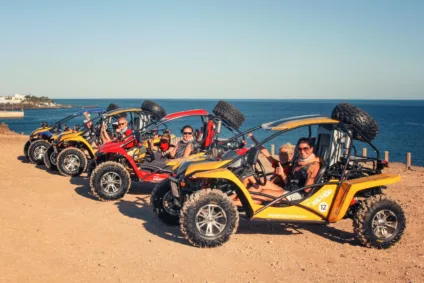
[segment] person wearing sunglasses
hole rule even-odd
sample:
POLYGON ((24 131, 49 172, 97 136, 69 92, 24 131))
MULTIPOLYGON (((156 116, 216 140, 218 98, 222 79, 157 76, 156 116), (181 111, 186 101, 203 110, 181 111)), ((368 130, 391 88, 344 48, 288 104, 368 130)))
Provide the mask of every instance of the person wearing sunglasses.
MULTIPOLYGON (((128 128, 128 122, 126 118, 127 117, 122 116, 118 118, 118 126, 116 130, 115 130, 117 134, 120 134, 122 139, 123 139, 132 134, 132 130, 128 128)), ((101 135, 103 142, 107 142, 109 141, 116 140, 116 138, 112 139, 109 135, 106 130, 106 124, 103 124, 101 130, 101 135)))
POLYGON ((186 125, 182 128, 181 132, 183 136, 182 141, 181 139, 174 148, 170 152, 170 158, 176 158, 187 157, 192 153, 193 149, 193 129, 190 125, 186 125))
MULTIPOLYGON (((288 176, 282 176, 283 180, 285 180, 285 185, 282 187, 272 182, 267 182, 265 186, 260 186, 256 185, 255 187, 259 192, 273 196, 278 197, 287 192, 296 190, 300 188, 314 184, 315 178, 320 169, 320 162, 319 158, 315 156, 313 139, 309 138, 301 138, 297 143, 298 156, 293 163, 293 169, 288 176)), ((307 192, 308 192, 312 189, 308 188, 290 195, 286 199, 290 201, 299 200, 303 198, 307 192)), ((270 200, 269 198, 255 195, 252 197, 257 200, 266 201, 270 200)))

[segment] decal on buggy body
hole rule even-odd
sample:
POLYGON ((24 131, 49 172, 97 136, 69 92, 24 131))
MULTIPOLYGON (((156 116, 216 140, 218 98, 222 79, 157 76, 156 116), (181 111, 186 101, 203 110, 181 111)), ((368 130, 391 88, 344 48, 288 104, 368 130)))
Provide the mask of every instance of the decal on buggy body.
POLYGON ((326 202, 322 202, 321 204, 320 202, 318 209, 319 207, 319 211, 324 212, 328 210, 328 204, 326 202))
POLYGON ((289 218, 296 219, 303 219, 308 218, 304 215, 300 215, 284 214, 268 214, 268 218, 275 218, 280 219, 280 218, 282 219, 287 218, 291 219, 289 218))
POLYGON ((315 199, 311 202, 313 203, 308 202, 307 205, 315 206, 322 202, 323 200, 332 194, 333 190, 332 189, 328 189, 323 191, 319 194, 319 195, 315 197, 315 199))

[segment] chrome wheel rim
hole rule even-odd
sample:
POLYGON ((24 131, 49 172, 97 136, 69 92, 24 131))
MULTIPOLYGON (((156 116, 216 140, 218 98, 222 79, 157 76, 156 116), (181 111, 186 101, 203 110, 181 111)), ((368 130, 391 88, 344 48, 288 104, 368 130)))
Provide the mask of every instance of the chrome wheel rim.
POLYGON ((50 163, 54 165, 56 165, 57 161, 57 155, 54 151, 50 156, 50 163))
POLYGON ((102 190, 106 193, 109 194, 118 192, 122 186, 122 182, 121 178, 118 173, 112 172, 106 172, 101 178, 100 182, 102 190))
POLYGON ((163 206, 166 212, 169 214, 174 216, 178 216, 179 215, 179 211, 176 207, 174 203, 174 199, 171 191, 168 191, 163 198, 162 203, 163 201, 163 206))
POLYGON ((213 237, 221 233, 224 229, 227 223, 227 217, 225 212, 220 206, 212 204, 208 204, 202 207, 201 207, 199 211, 197 212, 195 221, 198 231, 202 234, 209 237, 213 237))
POLYGON ((373 218, 372 221, 372 228, 374 235, 380 239, 387 239, 392 237, 395 233, 397 229, 398 225, 398 219, 394 212, 390 210, 382 210, 378 212, 377 212, 373 218))
POLYGON ((44 145, 39 145, 41 146, 37 146, 34 151, 34 155, 37 161, 38 160, 42 160, 47 149, 44 145))
POLYGON ((72 172, 76 171, 79 169, 80 165, 81 164, 80 159, 77 155, 73 154, 68 154, 64 159, 64 167, 67 171, 72 172))

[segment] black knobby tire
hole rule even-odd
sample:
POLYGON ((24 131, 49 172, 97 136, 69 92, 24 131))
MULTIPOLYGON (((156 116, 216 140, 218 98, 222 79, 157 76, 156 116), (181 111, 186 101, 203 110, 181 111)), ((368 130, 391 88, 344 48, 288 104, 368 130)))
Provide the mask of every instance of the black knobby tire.
POLYGON ((90 180, 90 185, 92 193, 98 198, 103 201, 110 201, 117 200, 121 198, 128 192, 131 185, 131 180, 130 175, 128 171, 122 164, 112 161, 108 161, 98 165, 91 175, 90 180), (118 180, 118 177, 121 182, 120 186, 115 190, 114 188, 106 190, 103 189, 104 184, 101 182, 107 181, 109 176, 113 178, 113 180, 118 180))
POLYGON ((116 110, 120 108, 119 106, 113 103, 112 103, 106 108, 106 112, 113 111, 111 110, 116 110))
POLYGON ((221 100, 220 100, 214 108, 213 113, 234 128, 238 130, 245 120, 244 116, 239 110, 229 103, 225 101, 221 100))
POLYGON ((60 173, 65 176, 75 177, 80 175, 85 172, 87 165, 87 158, 85 154, 79 149, 74 147, 70 147, 63 150, 58 154, 57 159, 57 167, 60 173))
POLYGON ((167 115, 166 111, 161 106, 154 102, 150 100, 145 100, 141 106, 141 109, 152 114, 158 118, 156 119, 161 119, 167 115))
POLYGON ((353 138, 361 141, 365 141, 363 137, 371 141, 377 136, 379 129, 377 122, 368 113, 361 109, 353 105, 346 103, 340 103, 333 109, 331 117, 342 122, 346 124, 352 125, 359 129, 360 133, 356 131, 353 132, 353 138))
POLYGON ((353 224, 355 237, 359 240, 361 244, 367 247, 373 247, 381 249, 385 249, 390 247, 400 240, 406 226, 406 220, 405 215, 401 207, 395 202, 382 195, 378 195, 360 202, 360 204, 354 215, 353 224), (379 237, 374 231, 372 222, 377 223, 376 219, 379 219, 378 215, 384 215, 385 211, 389 215, 388 220, 392 220, 390 225, 393 226, 393 220, 396 219, 396 226, 386 230, 391 234, 386 238, 379 237))
POLYGON ((54 150, 53 146, 50 146, 47 150, 43 158, 45 166, 49 169, 52 170, 56 170, 57 168, 57 155, 54 151, 54 150))
POLYGON ((173 202, 173 198, 169 179, 165 179, 159 183, 155 185, 155 186, 152 192, 150 202, 154 213, 165 223, 169 225, 178 225, 180 217, 179 218, 180 210, 173 202))
POLYGON ((44 140, 37 140, 33 142, 32 142, 28 150, 28 158, 31 163, 39 165, 43 164, 44 160, 43 161, 44 154, 50 146, 50 145, 51 144, 44 140))
POLYGON ((29 140, 25 143, 23 151, 24 152, 24 156, 28 159, 29 158, 28 155, 28 151, 31 144, 31 141, 29 140))
POLYGON ((239 217, 237 209, 232 200, 225 194, 222 191, 214 189, 203 189, 192 194, 182 207, 180 215, 180 227, 182 232, 192 245, 200 247, 214 247, 219 246, 229 240, 230 236, 236 232, 239 221, 239 217), (211 233, 214 235, 206 235, 200 231, 197 225, 201 219, 199 215, 209 209, 211 205, 216 213, 225 212, 226 224, 219 223, 225 227, 219 232, 216 227, 212 226, 216 233, 211 233))

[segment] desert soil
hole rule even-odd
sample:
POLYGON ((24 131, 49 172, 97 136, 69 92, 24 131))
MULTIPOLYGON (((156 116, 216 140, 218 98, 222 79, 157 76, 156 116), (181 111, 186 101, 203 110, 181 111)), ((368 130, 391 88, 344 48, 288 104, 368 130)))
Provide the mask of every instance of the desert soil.
POLYGON ((402 174, 402 181, 389 187, 386 193, 401 204, 407 216, 407 228, 401 242, 387 250, 379 250, 362 247, 352 236, 352 220, 346 220, 327 226, 283 224, 267 222, 250 222, 242 220, 236 234, 223 246, 211 249, 194 248, 182 236, 178 227, 167 227, 155 217, 149 205, 149 194, 153 187, 145 184, 133 184, 130 193, 122 200, 114 202, 100 202, 91 195, 86 177, 68 178, 46 170, 45 166, 36 166, 25 161, 22 150, 27 137, 2 134, 0 140, 0 282, 324 282, 424 282, 424 226, 422 218, 424 211, 424 169, 417 167, 407 171, 402 164, 394 164, 385 171, 402 174))

